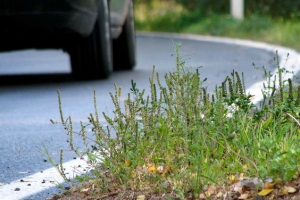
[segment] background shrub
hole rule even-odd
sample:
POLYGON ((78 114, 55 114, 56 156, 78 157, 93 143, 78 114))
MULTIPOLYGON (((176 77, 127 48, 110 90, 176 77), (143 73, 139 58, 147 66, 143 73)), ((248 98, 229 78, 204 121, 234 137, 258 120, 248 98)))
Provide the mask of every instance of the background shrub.
MULTIPOLYGON (((300 17, 300 1, 290 0, 284 0, 286 1, 278 0, 244 0, 245 6, 245 14, 250 15, 254 13, 261 15, 274 17, 291 18, 295 18, 300 17)), ((180 4, 187 9, 192 11, 193 10, 199 9, 207 14, 212 12, 217 13, 228 13, 230 9, 230 0, 172 0, 135 0, 135 3, 141 3, 149 5, 154 2, 166 3, 167 2, 172 3, 176 3, 180 4)))

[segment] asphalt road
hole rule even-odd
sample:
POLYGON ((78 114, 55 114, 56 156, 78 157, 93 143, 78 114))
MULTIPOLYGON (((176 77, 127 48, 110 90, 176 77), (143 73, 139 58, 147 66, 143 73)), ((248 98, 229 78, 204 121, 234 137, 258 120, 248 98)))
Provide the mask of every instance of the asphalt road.
MULTIPOLYGON (((209 80, 204 84, 211 91, 216 84, 220 84, 234 69, 245 74, 245 82, 247 87, 262 80, 262 73, 252 67, 252 62, 259 66, 265 66, 268 70, 273 71, 275 67, 273 60, 275 51, 266 50, 234 44, 211 41, 176 38, 168 36, 144 35, 138 34, 137 39, 137 58, 138 62, 135 70, 116 72, 107 80, 75 82, 68 74, 70 70, 68 55, 60 51, 36 51, 32 50, 4 53, 0 53, 0 92, 0 199, 4 198, 1 194, 1 186, 46 169, 52 167, 44 153, 43 143, 57 161, 60 149, 65 149, 66 160, 72 160, 75 156, 69 150, 66 136, 61 126, 51 124, 49 119, 60 120, 59 114, 56 89, 61 91, 65 116, 72 115, 74 124, 79 124, 80 121, 87 122, 87 118, 93 110, 93 91, 96 90, 99 112, 104 111, 110 113, 113 107, 108 93, 114 91, 114 83, 122 87, 124 98, 130 87, 130 79, 134 80, 139 88, 149 88, 148 79, 151 74, 153 64, 161 75, 175 69, 174 43, 181 42, 182 58, 191 69, 203 66, 200 70, 201 76, 209 80), (50 75, 58 72, 61 75, 50 75), (35 75, 40 73, 44 75, 35 75)), ((61 190, 52 188, 41 193, 30 195, 25 199, 45 199, 61 190)), ((32 188, 36 184, 42 184, 42 180, 30 184, 32 188)))

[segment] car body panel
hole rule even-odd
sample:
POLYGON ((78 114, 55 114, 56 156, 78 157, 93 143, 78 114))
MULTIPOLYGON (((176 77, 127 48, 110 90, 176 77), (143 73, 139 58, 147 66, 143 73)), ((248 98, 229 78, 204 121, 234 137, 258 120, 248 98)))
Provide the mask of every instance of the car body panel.
POLYGON ((93 29, 97 16, 99 4, 100 0, 25 0, 0 0, 0 24, 2 28, 2 33, 9 33, 17 31, 21 33, 31 32, 46 33, 53 32, 58 34, 72 32, 85 36, 89 35, 93 29))
MULTIPOLYGON (((1 35, 17 33, 21 35, 27 34, 32 35, 37 35, 46 34, 47 36, 76 35, 76 34, 84 37, 88 36, 93 31, 94 25, 97 19, 100 0, 0 0, 0 17, 1 35)), ((117 38, 120 32, 128 11, 128 6, 129 0, 110 0, 110 11, 111 21, 112 37, 117 38)))
POLYGON ((128 11, 130 0, 110 0, 110 20, 111 24, 112 36, 114 38, 116 38, 121 34, 122 30, 122 25, 124 24, 128 11))

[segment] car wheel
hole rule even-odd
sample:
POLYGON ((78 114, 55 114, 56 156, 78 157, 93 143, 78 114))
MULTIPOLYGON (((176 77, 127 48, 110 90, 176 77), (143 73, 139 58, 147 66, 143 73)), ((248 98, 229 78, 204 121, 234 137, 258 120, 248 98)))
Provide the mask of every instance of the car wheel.
POLYGON ((117 39, 113 40, 113 48, 114 66, 114 70, 126 70, 133 69, 136 63, 136 42, 135 35, 134 22, 134 18, 133 5, 132 0, 130 0, 128 13, 123 28, 121 35, 117 39))
POLYGON ((98 18, 95 24, 94 29, 90 36, 81 40, 76 42, 69 51, 71 59, 72 72, 77 79, 81 79, 85 80, 90 79, 103 79, 109 77, 109 76, 113 70, 112 55, 112 42, 110 28, 110 24, 108 4, 108 0, 101 0, 99 9, 98 18))

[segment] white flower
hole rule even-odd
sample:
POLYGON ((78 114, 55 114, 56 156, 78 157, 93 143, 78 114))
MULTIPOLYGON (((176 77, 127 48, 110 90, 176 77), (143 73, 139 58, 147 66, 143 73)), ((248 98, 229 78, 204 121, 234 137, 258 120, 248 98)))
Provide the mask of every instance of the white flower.
POLYGON ((234 103, 233 103, 229 106, 228 107, 228 112, 235 113, 239 108, 239 106, 234 103))
POLYGON ((200 114, 200 118, 203 119, 204 119, 205 115, 201 113, 200 114))
POLYGON ((232 118, 233 114, 237 111, 239 110, 239 106, 234 103, 232 103, 232 104, 228 106, 225 104, 226 109, 227 107, 227 112, 226 117, 228 118, 232 118))

